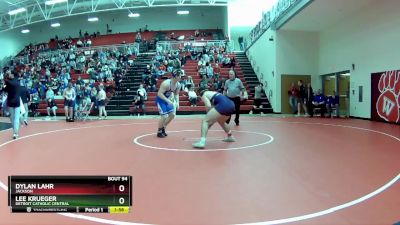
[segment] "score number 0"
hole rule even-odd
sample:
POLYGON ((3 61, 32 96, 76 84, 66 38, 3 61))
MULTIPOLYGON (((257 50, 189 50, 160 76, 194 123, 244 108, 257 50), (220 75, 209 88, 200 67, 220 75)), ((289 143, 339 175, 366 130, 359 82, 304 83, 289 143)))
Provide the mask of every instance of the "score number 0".
MULTIPOLYGON (((120 192, 124 192, 125 190, 125 186, 123 185, 119 185, 118 189, 120 192)), ((125 203, 125 199, 122 197, 120 197, 119 200, 119 204, 123 205, 125 203)))

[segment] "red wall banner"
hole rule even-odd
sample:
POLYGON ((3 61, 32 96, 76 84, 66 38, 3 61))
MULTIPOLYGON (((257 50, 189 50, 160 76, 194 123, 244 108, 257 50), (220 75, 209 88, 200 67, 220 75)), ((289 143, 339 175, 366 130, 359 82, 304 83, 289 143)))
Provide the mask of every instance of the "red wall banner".
POLYGON ((371 74, 371 119, 378 121, 383 121, 395 123, 400 123, 400 70, 396 70, 394 71, 388 71, 379 73, 375 73, 371 74))

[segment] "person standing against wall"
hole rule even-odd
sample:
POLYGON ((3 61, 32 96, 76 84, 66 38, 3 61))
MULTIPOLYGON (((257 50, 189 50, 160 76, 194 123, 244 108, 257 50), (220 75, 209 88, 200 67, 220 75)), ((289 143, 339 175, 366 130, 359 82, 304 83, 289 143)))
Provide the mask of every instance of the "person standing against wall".
POLYGON ((306 89, 304 85, 302 80, 300 80, 298 81, 299 93, 299 97, 297 103, 298 108, 298 112, 297 116, 300 116, 301 114, 301 107, 303 107, 305 114, 305 116, 308 116, 307 103, 307 94, 306 89))
POLYGON ((290 87, 288 92, 289 96, 289 104, 291 108, 293 114, 296 114, 298 111, 297 100, 299 96, 299 91, 295 85, 294 81, 293 83, 292 81, 291 87, 290 87))
POLYGON ((13 72, 9 74, 9 80, 5 80, 5 89, 4 89, 7 94, 7 106, 10 114, 10 118, 13 130, 13 139, 17 139, 19 137, 20 117, 20 87, 20 83, 17 77, 18 77, 18 73, 14 70, 13 72))
POLYGON ((313 117, 314 112, 313 110, 314 106, 313 106, 312 102, 314 98, 314 94, 313 89, 310 83, 307 84, 306 93, 306 99, 305 103, 307 110, 308 113, 305 116, 313 117))

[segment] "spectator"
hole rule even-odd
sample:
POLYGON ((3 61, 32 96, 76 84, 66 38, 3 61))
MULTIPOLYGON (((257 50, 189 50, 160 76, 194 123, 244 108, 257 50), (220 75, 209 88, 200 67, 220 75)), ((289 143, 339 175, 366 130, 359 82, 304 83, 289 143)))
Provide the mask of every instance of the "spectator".
POLYGON ((102 119, 103 114, 104 116, 103 120, 104 119, 106 119, 107 115, 107 113, 105 109, 106 99, 107 98, 106 93, 105 93, 103 84, 100 84, 99 87, 99 91, 97 95, 97 99, 99 112, 99 119, 102 119))
MULTIPOLYGON (((236 126, 240 126, 239 125, 240 107, 241 99, 244 95, 245 88, 241 80, 237 78, 235 73, 232 69, 229 72, 229 79, 225 81, 224 90, 224 95, 226 95, 234 102, 235 106, 235 111, 236 115, 235 118, 235 122, 236 126)), ((231 115, 227 121, 228 125, 229 124, 231 117, 231 115)))
POLYGON ((205 66, 206 65, 202 65, 199 70, 198 72, 200 77, 207 76, 207 70, 205 66))
POLYGON ((231 67, 231 59, 227 56, 229 55, 225 55, 225 56, 222 60, 222 66, 225 67, 231 67))
POLYGON ((309 114, 308 116, 312 117, 313 115, 313 104, 312 102, 314 98, 314 95, 313 90, 310 83, 307 84, 306 94, 307 98, 306 96, 306 104, 307 110, 309 114))
POLYGON ((253 109, 251 110, 249 114, 254 114, 259 111, 260 111, 262 115, 263 113, 258 109, 262 109, 261 101, 262 102, 261 96, 263 89, 263 85, 264 84, 260 83, 255 87, 254 102, 253 109))
POLYGON ((78 38, 77 44, 76 42, 77 46, 78 47, 80 47, 78 48, 83 47, 83 43, 80 38, 79 40, 78 38))
POLYGON ((199 84, 199 89, 202 90, 209 89, 209 82, 204 74, 202 77, 202 79, 199 84))
POLYGON ((197 106, 197 103, 198 97, 195 91, 194 90, 194 86, 191 85, 190 84, 186 90, 188 94, 189 102, 191 103, 191 107, 193 107, 197 106))
POLYGON ((194 49, 191 53, 191 59, 194 60, 198 60, 198 53, 196 49, 194 47, 194 49))
POLYGON ((38 109, 40 101, 39 95, 37 91, 35 92, 30 94, 30 101, 31 99, 30 104, 31 102, 30 106, 30 110, 32 114, 32 116, 36 116, 41 114, 36 111, 38 109))
POLYGON ((213 68, 214 77, 219 78, 221 70, 218 63, 215 63, 214 70, 213 68))
POLYGON ((238 42, 240 46, 240 51, 243 51, 244 49, 243 37, 241 36, 239 36, 238 41, 238 42))
POLYGON ((145 116, 145 102, 147 99, 147 93, 145 89, 143 88, 143 84, 140 84, 140 85, 137 91, 137 95, 135 96, 134 103, 135 107, 134 112, 134 116, 137 112, 139 116, 139 113, 138 111, 140 107, 142 111, 143 116, 144 114, 145 116))
POLYGON ((82 85, 80 86, 84 85, 84 82, 81 76, 79 74, 78 80, 76 82, 77 85, 82 85))
POLYGON ((333 117, 334 116, 339 117, 339 97, 336 92, 337 91, 333 91, 333 95, 328 97, 326 107, 327 108, 329 117, 333 117), (334 108, 336 111, 335 116, 333 113, 334 108))
POLYGON ((143 85, 144 84, 140 84, 138 89, 137 91, 137 95, 138 95, 143 98, 144 101, 147 101, 147 92, 143 85))
POLYGON ((136 35, 135 40, 135 42, 140 43, 142 40, 141 34, 139 31, 136 35))
POLYGON ((321 117, 324 117, 325 115, 325 108, 326 106, 325 97, 321 92, 321 90, 318 90, 316 94, 313 98, 312 104, 314 108, 315 109, 319 108, 320 110, 321 117))
POLYGON ((170 36, 170 40, 177 40, 175 36, 175 33, 173 32, 171 32, 170 36))
POLYGON ((206 68, 206 72, 207 76, 209 79, 213 78, 214 74, 213 67, 212 68, 211 64, 207 63, 206 68))
POLYGON ((46 93, 47 110, 47 114, 49 118, 51 115, 50 111, 54 112, 53 113, 53 116, 56 117, 56 112, 57 108, 56 104, 54 100, 54 91, 50 88, 49 88, 46 93))
POLYGON ((195 87, 195 84, 193 80, 192 76, 188 76, 187 79, 185 79, 184 87, 182 88, 188 88, 190 86, 195 87))
POLYGON ((73 117, 73 113, 75 102, 76 94, 74 88, 73 90, 73 85, 71 81, 63 92, 64 102, 64 107, 66 119, 66 122, 74 122, 73 117))
POLYGON ((225 83, 221 77, 215 77, 214 80, 213 86, 215 91, 220 92, 218 93, 223 93, 224 86, 224 82, 225 83))
POLYGON ((80 110, 82 107, 82 101, 84 97, 84 93, 82 89, 80 84, 76 84, 75 89, 76 94, 75 107, 75 111, 78 110, 80 110))
POLYGON ((301 107, 303 107, 305 114, 305 116, 309 115, 308 113, 306 103, 307 105, 307 94, 306 89, 303 84, 303 81, 301 80, 298 81, 299 93, 299 97, 297 103, 298 109, 297 107, 297 112, 298 112, 297 116, 300 116, 301 114, 301 107))
POLYGON ((157 83, 157 81, 152 74, 148 74, 148 76, 144 78, 144 83, 146 86, 147 91, 149 92, 153 92, 157 91, 156 87, 157 83))
POLYGON ((234 56, 230 58, 230 66, 231 68, 235 68, 236 64, 236 59, 234 56))
POLYGON ((151 66, 150 65, 146 65, 146 68, 144 70, 144 74, 142 75, 143 77, 143 79, 150 74, 152 74, 151 70, 151 66))
POLYGON ((298 109, 297 104, 297 100, 299 96, 299 91, 296 87, 294 82, 292 82, 291 86, 288 92, 289 98, 289 104, 291 108, 293 114, 296 114, 298 109))
POLYGON ((199 69, 204 66, 205 67, 207 63, 206 62, 202 57, 202 59, 198 61, 198 69, 199 69))

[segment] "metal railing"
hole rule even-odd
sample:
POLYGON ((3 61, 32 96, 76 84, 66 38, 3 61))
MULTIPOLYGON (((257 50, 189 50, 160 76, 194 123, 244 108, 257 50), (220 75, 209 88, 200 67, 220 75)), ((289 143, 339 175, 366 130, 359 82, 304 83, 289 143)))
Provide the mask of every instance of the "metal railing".
POLYGON ((161 41, 157 42, 157 52, 184 49, 188 48, 200 50, 201 49, 205 46, 205 47, 209 47, 213 46, 218 47, 222 47, 226 48, 228 52, 230 52, 234 49, 233 42, 229 41, 221 40, 203 40, 205 41, 199 40, 195 40, 197 41, 161 41))
MULTIPOLYGON (((75 48, 73 49, 74 53, 84 53, 84 55, 91 55, 95 52, 114 51, 118 51, 123 54, 127 54, 130 50, 131 54, 139 54, 139 44, 137 43, 129 43, 125 44, 107 45, 98 46, 84 47, 75 48)), ((71 49, 59 49, 57 50, 49 51, 45 52, 41 52, 37 55, 40 57, 50 57, 56 55, 63 54, 71 52, 71 49)))
MULTIPOLYGON (((139 44, 137 43, 127 43, 127 44, 105 45, 100 46, 84 47, 74 48, 73 51, 75 53, 84 53, 85 56, 92 56, 95 51, 99 52, 112 51, 118 51, 123 54, 127 54, 129 52, 134 55, 138 55, 139 53, 139 44)), ((33 58, 39 57, 42 58, 50 58, 54 56, 65 55, 71 52, 71 49, 56 49, 58 50, 53 50, 41 52, 38 52, 33 58)), ((8 61, 8 62, 12 59, 16 62, 18 62, 25 65, 29 64, 32 59, 32 56, 24 55, 22 56, 11 57, 8 61)), ((0 63, 1 67, 3 67, 2 63, 1 65, 0 63)))

